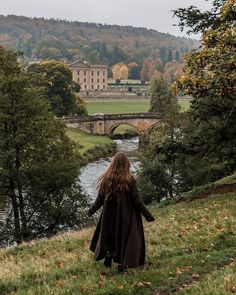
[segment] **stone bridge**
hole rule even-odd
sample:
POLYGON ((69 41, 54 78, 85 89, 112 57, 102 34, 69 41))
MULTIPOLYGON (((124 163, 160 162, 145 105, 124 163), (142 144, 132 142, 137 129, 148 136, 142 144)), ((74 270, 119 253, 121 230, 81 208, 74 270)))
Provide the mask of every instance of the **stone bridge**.
POLYGON ((161 118, 161 114, 147 113, 131 113, 129 114, 97 114, 82 118, 72 117, 66 117, 62 118, 67 127, 78 128, 88 133, 92 133, 96 134, 112 136, 115 129, 119 126, 124 124, 132 126, 136 131, 138 135, 142 136, 147 135, 156 125, 160 124, 161 118))

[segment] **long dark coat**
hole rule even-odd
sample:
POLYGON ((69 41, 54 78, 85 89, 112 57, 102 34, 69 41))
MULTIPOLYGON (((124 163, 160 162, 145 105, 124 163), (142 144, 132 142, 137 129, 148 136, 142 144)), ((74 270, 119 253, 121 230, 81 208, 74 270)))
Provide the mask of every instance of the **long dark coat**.
POLYGON ((103 206, 103 209, 98 223, 91 242, 90 250, 94 252, 96 261, 104 258, 107 252, 111 253, 114 262, 120 264, 124 267, 131 268, 143 265, 145 261, 145 245, 143 225, 142 221, 141 214, 145 217, 147 221, 152 221, 155 219, 145 206, 139 195, 137 188, 136 182, 134 178, 130 185, 129 191, 120 197, 118 201, 114 198, 110 200, 106 200, 103 194, 99 193, 96 200, 89 210, 88 214, 90 216, 103 206))

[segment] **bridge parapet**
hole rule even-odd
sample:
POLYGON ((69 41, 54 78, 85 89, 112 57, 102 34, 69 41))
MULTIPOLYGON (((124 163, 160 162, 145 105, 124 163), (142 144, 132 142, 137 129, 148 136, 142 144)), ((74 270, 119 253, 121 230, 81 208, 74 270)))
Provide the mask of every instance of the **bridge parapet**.
POLYGON ((68 117, 58 118, 62 121, 69 127, 78 128, 86 132, 98 134, 111 135, 118 126, 122 124, 127 124, 133 126, 136 130, 138 134, 142 135, 149 132, 155 125, 159 123, 162 117, 161 114, 155 113, 128 113, 124 114, 97 114, 84 117, 68 117))
POLYGON ((82 117, 75 117, 70 116, 66 117, 61 117, 57 119, 60 120, 61 120, 66 123, 86 122, 94 121, 109 120, 129 119, 161 119, 161 114, 157 113, 149 113, 145 112, 147 113, 133 113, 113 114, 98 114, 82 117))

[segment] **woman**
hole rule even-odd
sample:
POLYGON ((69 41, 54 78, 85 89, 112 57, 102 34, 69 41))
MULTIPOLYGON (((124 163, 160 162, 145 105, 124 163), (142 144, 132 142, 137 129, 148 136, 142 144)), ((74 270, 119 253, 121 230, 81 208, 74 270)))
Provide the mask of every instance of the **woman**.
POLYGON ((154 217, 145 206, 138 193, 136 182, 130 171, 130 163, 127 157, 124 153, 119 152, 115 156, 111 164, 105 173, 98 178, 98 195, 96 200, 89 210, 87 215, 92 216, 97 210, 103 206, 103 210, 98 223, 91 242, 90 248, 95 254, 95 259, 98 260, 105 258, 104 265, 110 268, 112 260, 118 264, 118 272, 122 272, 124 268, 131 268, 144 265, 145 259, 145 244, 143 227, 141 214, 145 217, 147 221, 154 221, 154 217))

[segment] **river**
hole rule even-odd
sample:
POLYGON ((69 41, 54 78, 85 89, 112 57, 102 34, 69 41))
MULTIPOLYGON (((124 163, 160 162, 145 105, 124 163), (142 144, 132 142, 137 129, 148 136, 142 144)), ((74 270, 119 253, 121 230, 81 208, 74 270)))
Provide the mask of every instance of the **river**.
MULTIPOLYGON (((97 194, 96 189, 96 181, 99 176, 107 169, 112 160, 112 156, 108 158, 102 158, 94 162, 88 164, 81 170, 80 179, 81 185, 86 193, 90 196, 91 199, 95 199, 97 194)), ((117 144, 117 151, 122 151, 126 153, 131 163, 131 169, 134 174, 137 170, 138 166, 138 164, 136 156, 138 150, 139 144, 139 138, 137 137, 133 137, 135 138, 119 140, 114 140, 117 144)))
MULTIPOLYGON (((112 156, 107 158, 102 158, 98 160, 88 164, 81 169, 80 179, 81 185, 84 190, 89 196, 91 199, 95 199, 97 194, 96 189, 96 181, 98 177, 103 173, 112 161, 112 156)), ((117 144, 117 150, 125 152, 128 156, 130 160, 132 172, 135 174, 137 170, 138 165, 136 157, 136 154, 138 150, 139 144, 139 137, 133 137, 135 138, 119 140, 114 140, 117 144)), ((0 221, 4 219, 4 215, 6 208, 6 201, 0 198, 0 221)))

